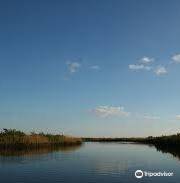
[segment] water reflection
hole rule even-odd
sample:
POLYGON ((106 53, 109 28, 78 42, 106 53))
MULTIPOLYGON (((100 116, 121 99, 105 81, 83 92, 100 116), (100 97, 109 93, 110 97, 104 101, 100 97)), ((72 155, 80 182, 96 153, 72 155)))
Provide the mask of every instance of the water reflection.
POLYGON ((61 151, 62 152, 69 152, 74 151, 80 148, 83 145, 74 145, 72 146, 61 146, 43 147, 39 148, 27 149, 16 150, 12 149, 0 149, 0 156, 29 156, 36 155, 47 154, 49 153, 61 151))
POLYGON ((155 145, 155 146, 158 152, 159 151, 163 153, 168 153, 172 155, 179 160, 180 160, 180 147, 166 146, 159 146, 155 145))
MULTIPOLYGON (((180 167, 179 160, 176 159, 158 152, 154 146, 150 147, 142 144, 104 143, 85 143, 81 146, 77 146, 53 148, 46 148, 36 149, 29 151, 0 151, 0 168, 1 182, 12 183, 10 182, 43 183, 47 183, 51 182, 56 183, 63 182, 63 183, 86 182, 90 182, 117 183, 122 182, 126 183, 133 182, 138 182, 134 176, 134 172, 139 169, 150 171, 173 171, 175 176, 168 178, 167 177, 163 178, 145 178, 140 182, 147 183, 161 183, 170 182, 179 183, 180 177, 179 171, 180 167)), ((168 150, 162 150, 165 152, 168 150)))
POLYGON ((126 172, 128 169, 128 163, 125 159, 124 161, 110 160, 112 161, 100 161, 96 162, 96 171, 100 173, 101 174, 105 175, 108 174, 119 174, 121 172, 126 172))
MULTIPOLYGON (((63 146, 59 147, 55 146, 49 147, 45 147, 30 149, 23 149, 19 150, 9 149, 0 149, 0 155, 1 157, 20 156, 28 156, 39 155, 48 154, 54 152, 70 152, 75 151, 82 147, 84 145, 75 145, 71 146, 63 146)), ((113 162, 115 163, 109 162, 96 162, 97 166, 97 168, 96 166, 97 171, 103 171, 101 172, 111 171, 111 169, 114 173, 116 169, 117 173, 120 170, 126 170, 128 169, 127 164, 127 162, 113 162), (113 163, 113 167, 108 165, 112 165, 113 163)), ((180 160, 180 147, 164 146, 154 145, 150 145, 146 144, 146 146, 153 147, 155 146, 156 150, 163 153, 168 153, 172 155, 179 160, 180 160)), ((129 144, 139 145, 143 145, 145 144, 129 143, 124 142, 126 143, 114 143, 120 145, 120 144, 124 145, 129 144)))

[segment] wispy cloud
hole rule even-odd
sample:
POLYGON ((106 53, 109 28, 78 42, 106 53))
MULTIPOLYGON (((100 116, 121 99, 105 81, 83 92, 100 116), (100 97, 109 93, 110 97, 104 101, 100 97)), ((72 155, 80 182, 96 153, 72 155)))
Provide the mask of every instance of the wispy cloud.
POLYGON ((161 118, 158 116, 148 115, 144 115, 144 119, 151 120, 159 120, 161 118))
POLYGON ((90 69, 95 70, 100 70, 100 66, 96 65, 92 65, 91 67, 90 65, 90 69))
POLYGON ((152 68, 150 66, 146 66, 142 64, 130 64, 129 67, 130 70, 143 70, 150 71, 152 68))
POLYGON ((168 73, 167 69, 163 66, 158 66, 154 71, 157 76, 166 75, 168 73))
POLYGON ((154 58, 146 57, 142 57, 139 61, 139 62, 135 64, 131 64, 129 65, 129 69, 132 70, 136 71, 141 70, 149 71, 152 70, 152 66, 148 65, 151 64, 154 60, 154 58))
POLYGON ((153 62, 154 60, 154 58, 146 57, 147 56, 143 57, 142 57, 139 62, 143 64, 149 64, 153 62))
MULTIPOLYGON (((153 64, 152 64, 155 60, 154 58, 146 57, 142 57, 139 61, 139 63, 134 64, 130 64, 129 67, 130 70, 139 71, 137 70, 151 71, 153 74, 153 72, 158 76, 166 75, 168 72, 167 68, 166 67, 162 65, 156 66, 153 64)), ((177 60, 179 58, 174 58, 177 60)), ((177 57, 177 55, 175 56, 177 57)))
POLYGON ((100 106, 96 107, 97 108, 91 110, 93 113, 100 117, 104 117, 104 118, 108 117, 112 116, 111 117, 115 116, 122 117, 126 117, 130 115, 130 113, 125 111, 124 108, 125 107, 119 106, 100 106))
POLYGON ((67 62, 68 71, 71 73, 75 73, 76 72, 80 69, 81 65, 80 63, 76 62, 67 62))
POLYGON ((180 63, 180 54, 176 54, 172 56, 173 63, 180 63))

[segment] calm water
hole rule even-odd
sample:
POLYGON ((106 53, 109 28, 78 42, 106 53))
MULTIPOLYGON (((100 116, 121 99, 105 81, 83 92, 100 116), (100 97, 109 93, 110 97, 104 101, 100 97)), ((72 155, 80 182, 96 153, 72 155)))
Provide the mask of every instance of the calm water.
POLYGON ((0 182, 5 183, 57 183, 86 183, 90 182, 105 183, 111 183, 115 182, 120 183, 126 182, 130 183, 135 182, 143 182, 172 183, 170 182, 179 183, 180 181, 180 161, 172 155, 170 154, 157 151, 155 147, 151 147, 147 145, 115 143, 86 143, 82 146, 68 149, 61 149, 54 151, 43 150, 38 152, 23 152, 19 154, 8 154, 4 152, 0 154, 0 182), (144 177, 140 179, 135 178, 134 173, 138 169, 145 171, 161 171, 174 172, 174 177, 154 177, 152 178, 144 177))

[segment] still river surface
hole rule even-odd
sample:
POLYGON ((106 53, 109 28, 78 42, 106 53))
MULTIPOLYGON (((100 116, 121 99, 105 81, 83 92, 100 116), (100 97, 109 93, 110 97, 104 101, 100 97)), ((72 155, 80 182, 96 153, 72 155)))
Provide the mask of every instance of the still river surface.
POLYGON ((45 149, 38 151, 16 153, 0 152, 0 182, 3 183, 127 183, 139 182, 150 183, 148 182, 157 183, 180 183, 180 162, 178 158, 169 153, 163 153, 159 151, 153 146, 129 143, 91 143, 89 142, 77 147, 63 148, 53 151, 49 151, 45 149), (156 172, 172 172, 175 174, 170 177, 142 177, 141 179, 137 179, 133 173, 137 170, 156 172))

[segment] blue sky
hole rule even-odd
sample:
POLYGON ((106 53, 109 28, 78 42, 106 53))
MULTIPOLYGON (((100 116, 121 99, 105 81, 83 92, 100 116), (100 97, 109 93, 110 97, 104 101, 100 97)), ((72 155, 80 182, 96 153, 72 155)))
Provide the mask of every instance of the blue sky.
POLYGON ((168 134, 179 132, 180 126, 180 26, 180 2, 176 0, 120 0, 105 0, 101 1, 93 0, 64 0, 59 1, 41 0, 24 1, 2 0, 0 4, 0 22, 1 26, 0 33, 0 128, 15 128, 27 131, 42 131, 56 133, 63 132, 70 135, 87 136, 142 136, 168 134))

